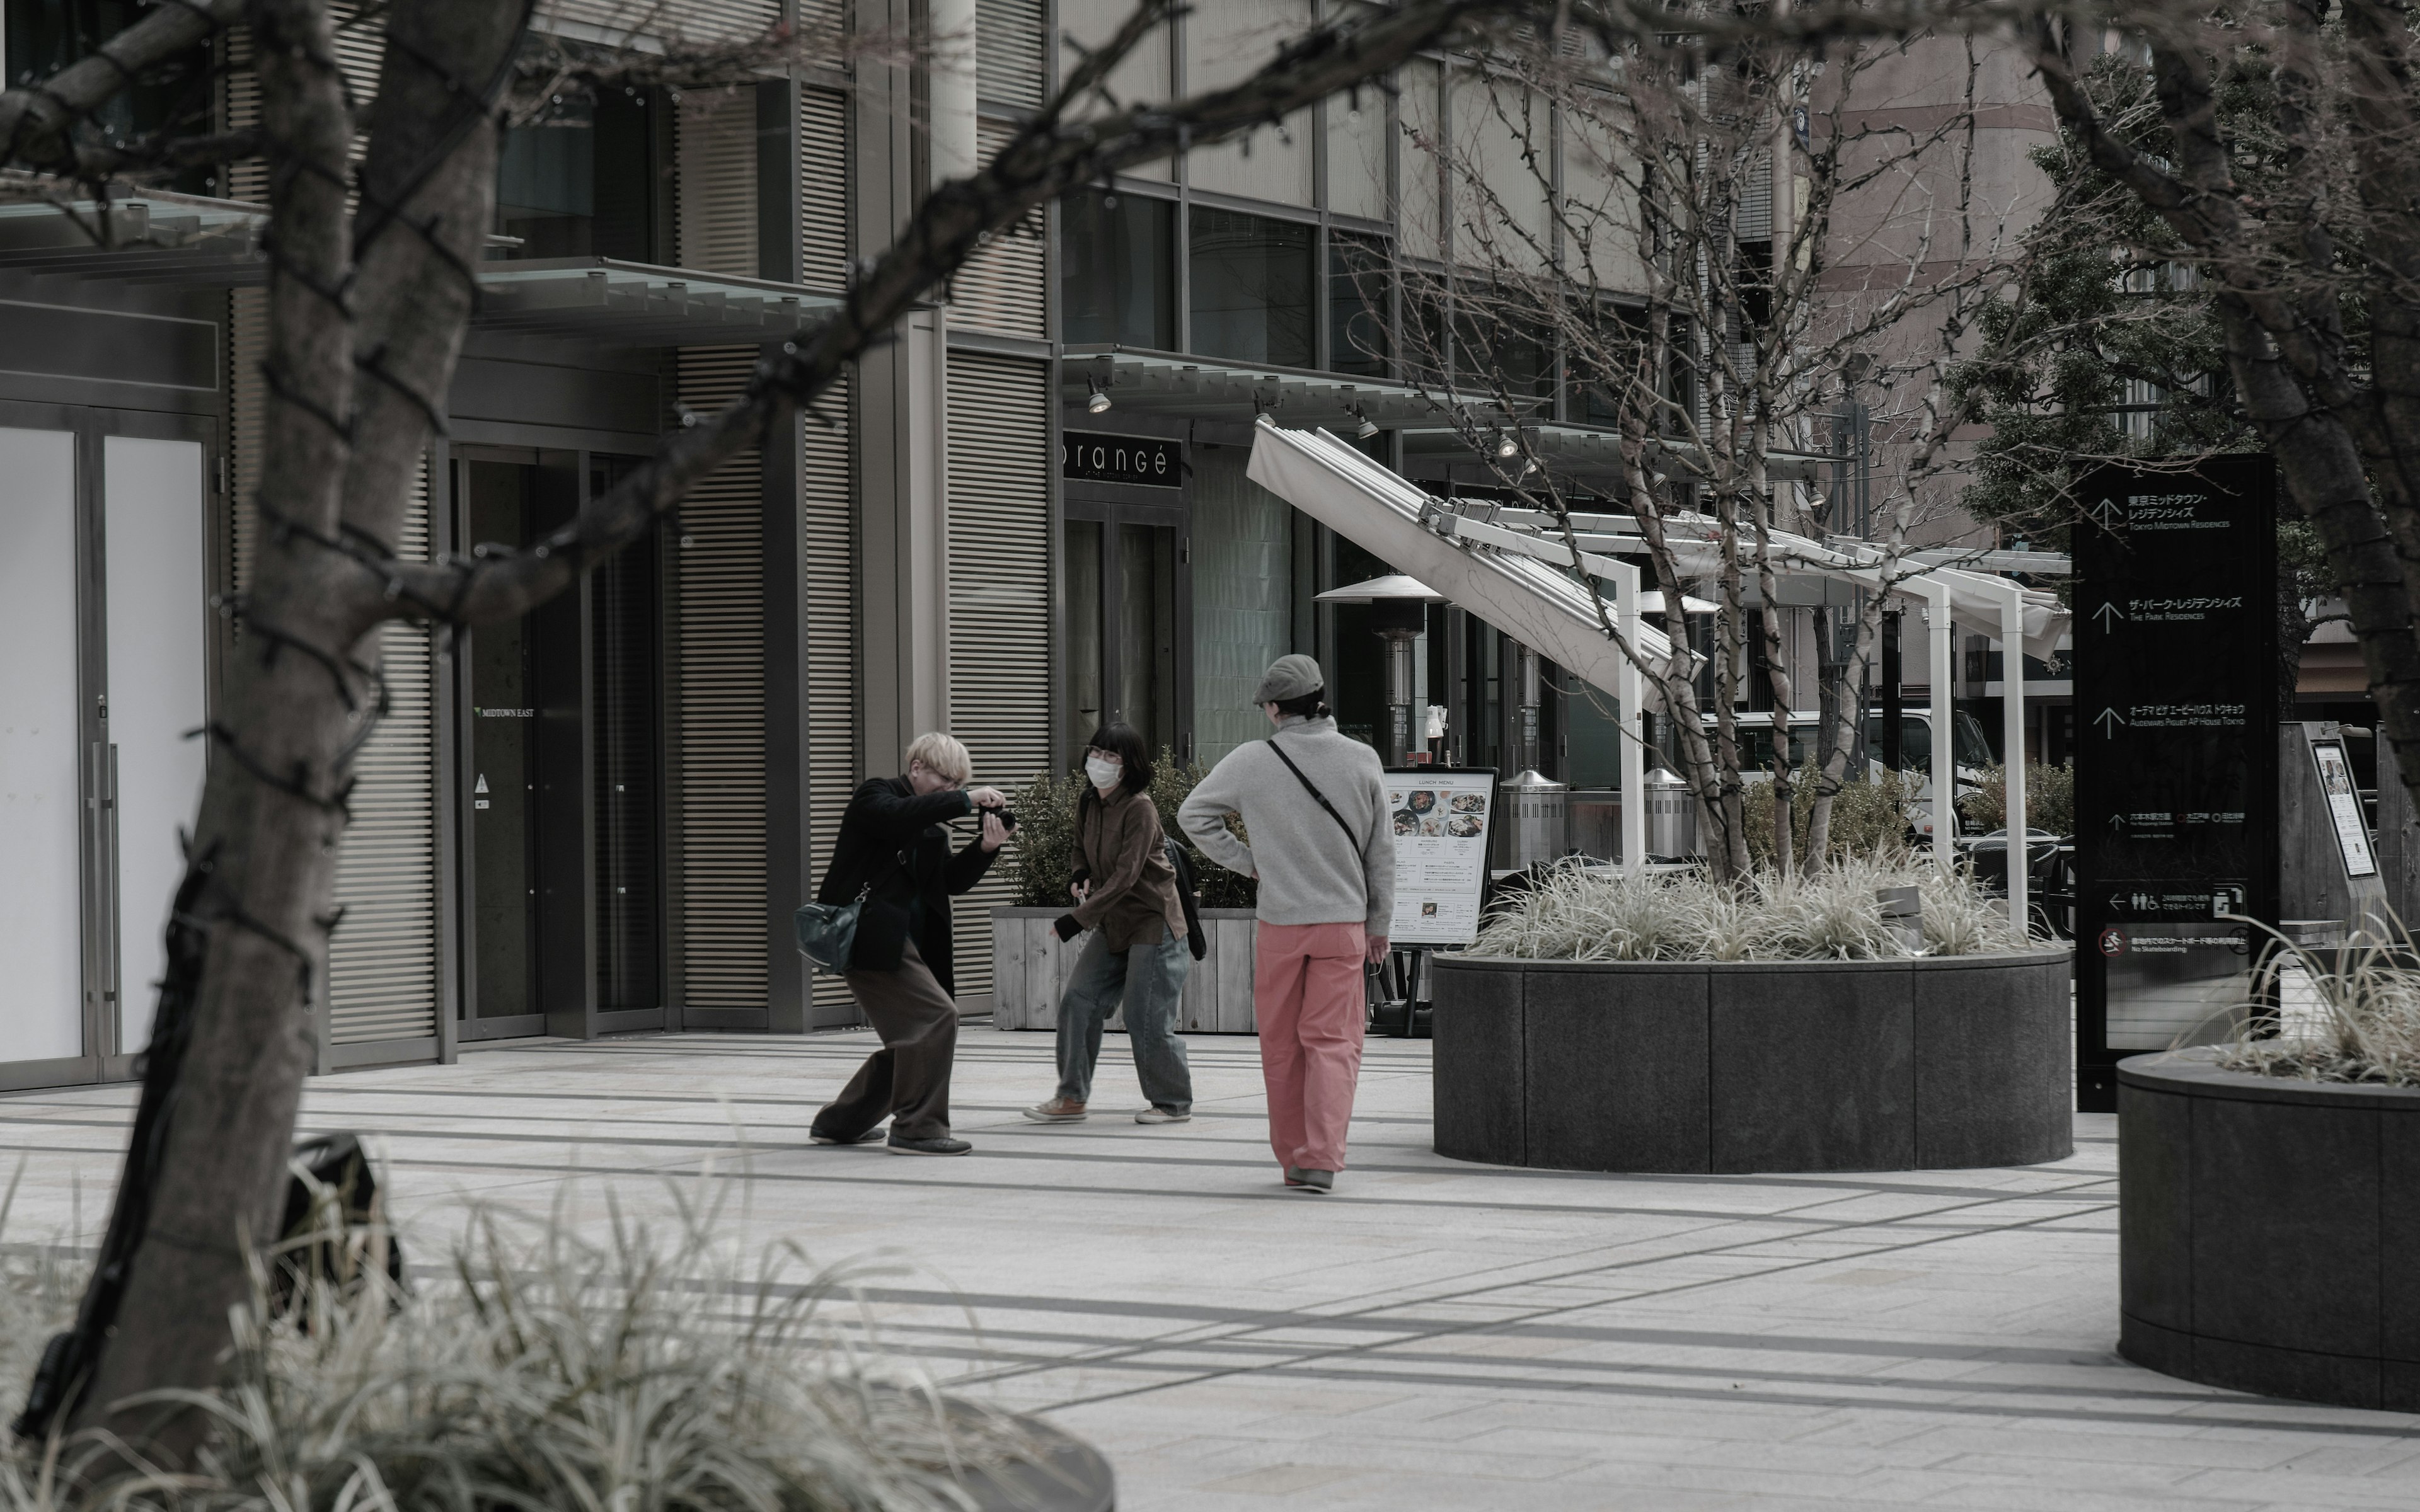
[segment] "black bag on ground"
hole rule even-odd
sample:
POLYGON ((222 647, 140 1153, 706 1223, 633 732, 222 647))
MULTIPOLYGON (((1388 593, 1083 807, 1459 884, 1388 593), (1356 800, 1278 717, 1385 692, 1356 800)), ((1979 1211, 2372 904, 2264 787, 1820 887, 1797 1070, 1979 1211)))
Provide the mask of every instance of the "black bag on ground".
POLYGON ((1163 841, 1169 861, 1174 872, 1177 890, 1188 933, 1187 938, 1190 952, 1196 961, 1205 959, 1208 951, 1208 940, 1201 919, 1197 877, 1185 847, 1164 834, 1163 841))
POLYGON ((403 1263, 399 1245, 386 1225, 382 1200, 372 1165, 355 1134, 341 1132, 302 1140, 295 1147, 271 1275, 273 1303, 281 1312, 291 1306, 297 1292, 308 1283, 325 1282, 349 1290, 369 1267, 381 1269, 399 1291, 403 1283, 403 1263))

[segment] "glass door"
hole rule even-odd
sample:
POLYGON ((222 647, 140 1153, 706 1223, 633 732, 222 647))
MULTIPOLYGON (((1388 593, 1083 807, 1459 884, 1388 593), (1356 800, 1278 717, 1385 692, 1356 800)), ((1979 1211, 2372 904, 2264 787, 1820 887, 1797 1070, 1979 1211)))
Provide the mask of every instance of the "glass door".
POLYGON ((106 725, 104 767, 115 892, 115 986, 118 1053, 130 1055, 147 1047, 166 959, 165 937, 171 902, 186 870, 180 835, 194 825, 205 776, 207 746, 189 734, 207 723, 210 615, 206 599, 204 454, 197 441, 104 437, 101 489, 107 697, 96 702, 106 725))
MULTIPOLYGON (((592 749, 597 1000, 600 1013, 659 1015, 652 1025, 637 1019, 608 1019, 610 1028, 660 1026, 665 1000, 663 957, 659 556, 652 534, 606 560, 589 577, 590 735, 592 749)), ((632 459, 591 457, 587 473, 592 495, 606 490, 636 465, 632 459)))
MULTIPOLYGON (((580 715, 583 704, 577 596, 566 594, 518 620, 480 629, 467 638, 469 782, 465 853, 469 990, 462 995, 460 1035, 465 1041, 548 1033, 550 1011, 578 1016, 586 1007, 585 843, 580 818, 584 797, 580 715)), ((474 545, 524 548, 568 517, 576 501, 577 473, 562 466, 473 455, 458 457, 456 492, 467 539, 474 545)))
POLYGON ((80 766, 94 754, 83 749, 79 687, 75 435, 0 428, 0 529, 6 532, 7 550, 0 550, 0 642, 10 649, 0 660, 0 955, 8 964, 0 991, 0 1062, 51 1062, 86 1055, 82 875, 85 817, 80 766))
POLYGON ((1183 508, 1069 499, 1063 538, 1068 672, 1064 748, 1074 761, 1095 729, 1121 720, 1137 728, 1149 749, 1190 757, 1189 574, 1183 508))
MULTIPOLYGON (((552 1033, 576 1037, 663 1025, 659 563, 652 538, 608 559, 577 588, 518 620, 466 637, 462 791, 466 980, 458 1030, 465 1041, 552 1033)), ((584 494, 606 489, 633 464, 628 459, 564 453, 464 448, 457 453, 455 481, 462 540, 523 549, 571 518, 584 494)))

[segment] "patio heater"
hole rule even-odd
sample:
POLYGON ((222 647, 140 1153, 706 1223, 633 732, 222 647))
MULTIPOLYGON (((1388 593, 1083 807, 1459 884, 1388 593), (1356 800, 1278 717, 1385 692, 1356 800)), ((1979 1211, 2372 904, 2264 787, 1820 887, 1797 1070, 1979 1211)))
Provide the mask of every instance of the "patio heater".
POLYGON ((1371 628, 1385 643, 1384 687, 1387 719, 1384 754, 1388 766, 1404 766, 1415 748, 1413 644, 1425 632, 1427 605, 1446 600, 1411 577, 1396 574, 1337 588, 1315 595, 1318 603, 1366 604, 1371 608, 1371 628))

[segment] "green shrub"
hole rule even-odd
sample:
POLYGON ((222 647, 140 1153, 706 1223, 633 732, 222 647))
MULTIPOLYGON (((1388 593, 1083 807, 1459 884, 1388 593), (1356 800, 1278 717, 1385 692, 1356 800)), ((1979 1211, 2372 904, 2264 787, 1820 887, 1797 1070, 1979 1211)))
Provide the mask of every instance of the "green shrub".
MULTIPOLYGON (((1911 808, 1920 782, 1910 776, 1876 767, 1874 780, 1849 779, 1836 796, 1831 809, 1827 858, 1834 861, 1857 857, 1900 862, 1910 856, 1911 808)), ((1748 783, 1742 797, 1751 863, 1759 869, 1775 868, 1774 818, 1775 790, 1771 781, 1748 783)), ((1807 865, 1806 845, 1816 796, 1816 773, 1811 764, 1800 772, 1793 789, 1793 840, 1798 865, 1807 865)))
POLYGON ((1583 961, 1766 961, 1894 959, 1911 954, 1882 917, 1878 889, 1914 886, 1920 891, 1926 955, 1959 955, 2024 950, 2033 946, 2009 923, 2006 902, 1986 896, 1965 873, 1948 874, 1929 861, 1851 858, 1786 877, 1765 870, 1735 887, 1695 872, 1633 878, 1575 867, 1552 869, 1531 889, 1492 911, 1470 953, 1482 956, 1583 961))
MULTIPOLYGON (((2074 829, 2073 767, 2066 764, 2055 766, 2030 762, 2025 764, 2027 828, 2044 830, 2060 837, 2072 837, 2074 829)), ((1983 768, 1979 789, 1961 795, 1959 810, 1969 824, 1985 830, 2005 828, 2007 808, 2005 765, 1993 764, 1983 768)))
POLYGON ((2385 927, 2354 931, 2341 947, 2319 949, 2293 946, 2279 936, 2265 950, 2248 980, 2246 999, 2226 1011, 2240 1021, 2238 1035, 2221 1053, 2220 1064, 2227 1069, 2309 1081, 2420 1087, 2420 945, 2400 922, 2385 927), (2268 1005, 2284 1002, 2288 1011, 2276 1015, 2268 1005))
MULTIPOLYGON (((668 1227, 632 1219, 609 1200, 612 1227, 601 1240, 582 1236, 570 1217, 593 1205, 566 1192, 550 1221, 474 1208, 459 1239, 428 1247, 443 1274, 398 1294, 375 1269, 350 1288, 318 1283, 319 1294, 284 1314, 272 1311, 268 1264, 256 1262, 252 1303, 237 1310, 223 1384, 181 1396, 207 1418, 209 1433, 188 1474, 154 1477, 125 1470, 99 1436, 0 1445, 0 1507, 11 1512, 281 1512, 351 1508, 364 1512, 931 1512, 969 1505, 958 1471, 1031 1459, 1032 1436, 1015 1421, 935 1393, 926 1373, 875 1344, 853 1297, 860 1276, 813 1268, 792 1244, 751 1255, 719 1238, 739 1223, 725 1197, 741 1183, 709 1178, 699 1199, 675 1187, 677 1216, 668 1227)), ((56 1319, 56 1295, 19 1260, 7 1270, 16 1324, 56 1319)))
MULTIPOLYGON (((1020 823, 1015 855, 1017 884, 1016 902, 1019 906, 1064 908, 1071 903, 1068 888, 1074 862, 1077 803, 1087 782, 1078 771, 1058 776, 1037 778, 1018 793, 1014 804, 1020 823)), ((1202 763, 1181 764, 1164 748, 1155 764, 1154 779, 1148 791, 1165 832, 1185 847, 1195 872, 1202 903, 1204 908, 1250 908, 1255 904, 1255 881, 1218 865, 1198 850, 1176 825, 1177 809, 1209 772, 1202 763)), ((1239 820, 1231 820, 1229 827, 1240 838, 1245 834, 1239 820)))

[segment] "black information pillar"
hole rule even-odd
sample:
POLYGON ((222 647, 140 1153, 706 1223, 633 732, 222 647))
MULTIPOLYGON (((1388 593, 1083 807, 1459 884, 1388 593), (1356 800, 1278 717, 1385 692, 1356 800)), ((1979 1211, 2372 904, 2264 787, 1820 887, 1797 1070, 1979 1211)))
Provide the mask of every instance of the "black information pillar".
POLYGON ((2073 680, 2076 739, 2077 998, 2079 1106, 2087 1112, 2115 1110, 2117 1061, 2178 1041, 2220 1038, 2251 943, 2242 918, 2277 921, 2277 670, 2273 464, 2265 455, 2214 457, 2188 474, 2108 467, 2090 477, 2080 496, 2086 517, 2074 529, 2073 680))

